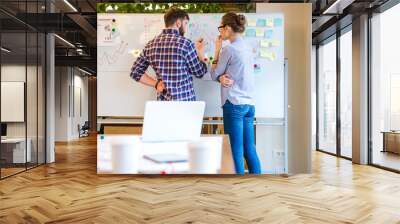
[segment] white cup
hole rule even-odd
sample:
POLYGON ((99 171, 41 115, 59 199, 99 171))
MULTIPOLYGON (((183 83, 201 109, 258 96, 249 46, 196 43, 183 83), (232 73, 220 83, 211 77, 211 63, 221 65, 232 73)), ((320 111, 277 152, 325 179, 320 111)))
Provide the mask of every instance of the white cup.
POLYGON ((221 166, 221 144, 217 141, 211 139, 209 140, 205 140, 192 142, 188 143, 189 161, 190 174, 216 174, 221 166))
POLYGON ((113 136, 110 142, 112 153, 112 172, 115 174, 137 174, 139 166, 138 166, 140 155, 140 147, 141 143, 140 139, 132 136, 113 136))

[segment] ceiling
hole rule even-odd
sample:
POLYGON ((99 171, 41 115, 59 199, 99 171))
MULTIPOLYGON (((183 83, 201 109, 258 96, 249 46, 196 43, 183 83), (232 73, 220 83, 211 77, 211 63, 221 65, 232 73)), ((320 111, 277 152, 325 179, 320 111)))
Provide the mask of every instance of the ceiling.
MULTIPOLYGON (((73 65, 88 69, 94 73, 96 72, 96 3, 99 2, 134 2, 136 1, 108 0, 47 0, 47 5, 45 0, 0 0, 0 19, 2 31, 7 34, 3 35, 6 40, 1 43, 10 42, 9 47, 16 48, 15 52, 27 53, 22 51, 25 45, 25 40, 20 33, 25 31, 27 27, 29 31, 49 32, 55 32, 60 38, 56 38, 56 65, 73 65), (62 40, 66 40, 69 44, 62 40)), ((263 2, 276 3, 312 3, 312 7, 313 17, 312 21, 313 43, 316 44, 334 34, 336 30, 351 24, 352 18, 360 14, 378 7, 386 2, 391 0, 264 0, 236 0, 235 3, 263 2)), ((202 0, 196 2, 227 2, 232 3, 232 0, 222 0, 218 1, 202 0)), ((169 2, 164 0, 154 1, 150 1, 144 0, 143 2, 169 2)), ((30 47, 35 45, 28 44, 28 54, 32 51, 30 47)), ((189 2, 177 0, 173 2, 189 2)))
POLYGON ((45 0, 0 0, 0 18, 2 34, 2 45, 12 50, 7 56, 8 59, 14 61, 23 60, 27 54, 29 60, 36 55, 37 47, 34 43, 30 43, 32 38, 37 33, 50 32, 56 33, 55 43, 56 65, 71 65, 78 66, 94 74, 96 73, 96 25, 96 0, 68 0, 69 5, 63 0, 47 0, 47 6, 45 0), (28 35, 24 34, 27 29, 28 35), (28 44, 24 43, 27 38, 28 44), (33 36, 29 32, 35 33, 33 36))

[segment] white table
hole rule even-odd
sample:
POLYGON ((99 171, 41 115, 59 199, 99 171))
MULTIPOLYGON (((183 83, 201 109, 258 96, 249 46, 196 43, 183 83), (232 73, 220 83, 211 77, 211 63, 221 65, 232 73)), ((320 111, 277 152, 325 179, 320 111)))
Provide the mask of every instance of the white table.
POLYGON ((20 163, 31 162, 31 140, 30 138, 24 139, 26 138, 4 138, 6 139, 1 139, 1 144, 3 145, 2 147, 6 146, 13 145, 13 150, 12 156, 13 154, 13 158, 12 162, 15 163, 20 163), (25 139, 27 141, 26 154, 25 151, 25 139))
MULTIPOLYGON (((189 170, 190 165, 188 161, 171 163, 158 163, 144 158, 144 155, 167 154, 177 154, 184 157, 188 157, 188 142, 142 143, 139 135, 98 135, 97 140, 97 173, 100 174, 194 174, 189 170), (127 140, 132 142, 133 145, 127 150, 121 150, 119 152, 117 147, 113 147, 114 143, 120 141, 127 141, 127 140)), ((228 136, 224 135, 210 135, 201 137, 201 141, 212 141, 215 145, 216 155, 220 158, 218 162, 214 160, 216 164, 209 164, 218 166, 218 169, 212 174, 234 174, 235 172, 233 160, 228 136)), ((211 159, 209 160, 203 162, 205 163, 210 163, 211 159)))

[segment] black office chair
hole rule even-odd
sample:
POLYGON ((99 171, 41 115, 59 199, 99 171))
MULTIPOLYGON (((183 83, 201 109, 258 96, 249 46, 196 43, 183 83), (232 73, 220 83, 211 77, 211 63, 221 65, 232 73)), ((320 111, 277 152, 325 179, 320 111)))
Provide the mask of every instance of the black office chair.
POLYGON ((89 136, 89 132, 90 126, 89 121, 85 121, 84 125, 81 128, 79 124, 78 126, 79 134, 79 138, 84 137, 85 137, 89 136))

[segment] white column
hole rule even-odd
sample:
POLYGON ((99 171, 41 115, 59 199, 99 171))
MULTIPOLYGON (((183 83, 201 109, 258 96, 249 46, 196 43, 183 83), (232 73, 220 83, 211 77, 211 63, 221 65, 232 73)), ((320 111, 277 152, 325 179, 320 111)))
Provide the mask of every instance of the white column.
POLYGON ((312 47, 311 8, 311 3, 285 3, 273 4, 257 3, 256 7, 257 13, 280 13, 284 14, 285 20, 285 56, 288 60, 288 91, 287 95, 288 99, 288 146, 287 159, 288 173, 292 174, 303 173, 311 173, 311 150, 312 146, 311 113, 311 99, 312 95, 311 84, 311 55, 312 47))
POLYGON ((54 143, 55 129, 55 49, 54 34, 47 34, 46 40, 47 50, 46 54, 47 68, 46 66, 47 71, 46 82, 47 86, 47 90, 46 94, 47 98, 47 102, 46 115, 47 113, 46 122, 47 122, 46 129, 46 141, 47 145, 46 152, 46 163, 51 163, 55 161, 55 147, 54 143))
POLYGON ((367 164, 368 160, 368 15, 363 15, 353 20, 352 28, 352 47, 353 57, 352 59, 353 63, 352 70, 353 68, 352 92, 353 96, 352 107, 352 147, 353 145, 352 157, 354 163, 363 164, 367 164))

